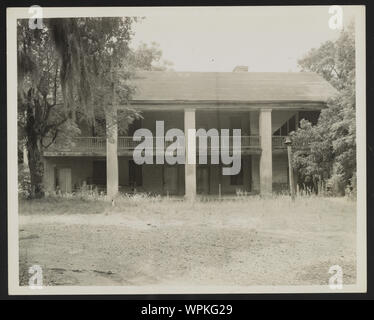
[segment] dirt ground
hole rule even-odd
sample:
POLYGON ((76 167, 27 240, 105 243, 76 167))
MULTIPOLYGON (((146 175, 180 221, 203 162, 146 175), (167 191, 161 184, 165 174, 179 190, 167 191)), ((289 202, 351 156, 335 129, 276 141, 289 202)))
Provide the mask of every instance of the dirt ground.
POLYGON ((299 285, 328 284, 330 265, 340 265, 343 269, 344 284, 354 284, 356 279, 356 202, 342 198, 310 198, 298 199, 293 203, 287 198, 264 199, 250 197, 242 200, 202 202, 193 203, 169 200, 155 201, 136 199, 116 203, 114 207, 104 202, 60 200, 25 201, 20 203, 19 247, 20 251, 20 285, 28 285, 28 268, 35 263, 43 268, 43 285, 247 285, 299 285))

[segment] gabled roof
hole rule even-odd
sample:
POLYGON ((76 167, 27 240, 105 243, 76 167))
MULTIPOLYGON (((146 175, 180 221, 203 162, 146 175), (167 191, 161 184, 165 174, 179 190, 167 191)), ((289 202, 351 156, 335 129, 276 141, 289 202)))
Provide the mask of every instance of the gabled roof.
POLYGON ((218 102, 222 101, 239 102, 283 102, 287 101, 314 102, 324 102, 335 94, 336 90, 326 81, 321 77, 315 73, 303 72, 294 73, 290 72, 279 73, 267 72, 260 73, 256 72, 179 72, 143 71, 137 73, 135 79, 133 80, 137 90, 133 96, 132 101, 152 102, 153 101, 164 101, 168 102, 177 101, 187 101, 218 102))

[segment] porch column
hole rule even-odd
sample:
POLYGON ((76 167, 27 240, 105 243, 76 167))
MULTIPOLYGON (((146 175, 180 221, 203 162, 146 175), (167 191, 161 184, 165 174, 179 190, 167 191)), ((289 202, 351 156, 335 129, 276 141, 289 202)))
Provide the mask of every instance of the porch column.
POLYGON ((184 120, 185 142, 185 198, 189 200, 195 199, 196 195, 196 142, 190 141, 189 143, 188 136, 188 129, 196 129, 195 120, 195 109, 185 109, 184 114, 184 120), (189 149, 189 144, 191 145, 189 149))
POLYGON ((260 159, 260 191, 261 195, 268 195, 272 193, 272 128, 271 109, 267 109, 265 110, 261 110, 259 116, 259 125, 260 143, 262 151, 260 159))
POLYGON ((118 169, 118 164, 117 141, 118 132, 117 119, 117 110, 115 107, 114 110, 106 111, 106 136, 107 134, 106 143, 106 160, 107 182, 107 195, 109 199, 113 199, 117 195, 118 191, 119 178, 118 169))

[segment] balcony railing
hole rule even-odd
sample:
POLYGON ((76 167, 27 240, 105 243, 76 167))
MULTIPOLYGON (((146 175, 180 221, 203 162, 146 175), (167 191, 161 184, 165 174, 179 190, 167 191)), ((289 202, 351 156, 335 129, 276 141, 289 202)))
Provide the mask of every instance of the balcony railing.
POLYGON ((77 150, 105 150, 106 148, 106 138, 104 137, 77 137, 73 139, 72 144, 72 149, 77 150))
POLYGON ((272 145, 273 149, 281 149, 286 148, 286 145, 284 143, 286 137, 284 136, 273 136, 272 139, 272 145))
MULTIPOLYGON (((48 148, 48 151, 93 151, 91 152, 100 151, 106 151, 106 137, 77 137, 73 139, 71 143, 67 145, 63 145, 53 144, 48 148)), ((242 149, 260 149, 260 136, 241 136, 241 145, 242 149)), ((118 150, 132 150, 141 142, 133 141, 133 137, 127 136, 119 136, 118 139, 118 150)), ((272 136, 272 143, 273 149, 284 149, 285 147, 284 143, 285 137, 283 136, 272 136)), ((231 149, 233 145, 233 138, 231 135, 229 139, 229 145, 231 149)), ((153 137, 153 147, 156 148, 156 141, 159 138, 153 137)), ((168 147, 172 142, 165 141, 164 146, 168 147)), ((207 147, 210 148, 210 139, 208 139, 207 147)))

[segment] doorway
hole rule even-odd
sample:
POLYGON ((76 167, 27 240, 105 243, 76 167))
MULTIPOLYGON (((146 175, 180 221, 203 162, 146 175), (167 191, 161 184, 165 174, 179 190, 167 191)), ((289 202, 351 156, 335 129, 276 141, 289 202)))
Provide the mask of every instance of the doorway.
POLYGON ((58 170, 58 179, 59 187, 62 193, 71 193, 72 191, 72 185, 71 172, 71 168, 62 168, 58 170))

